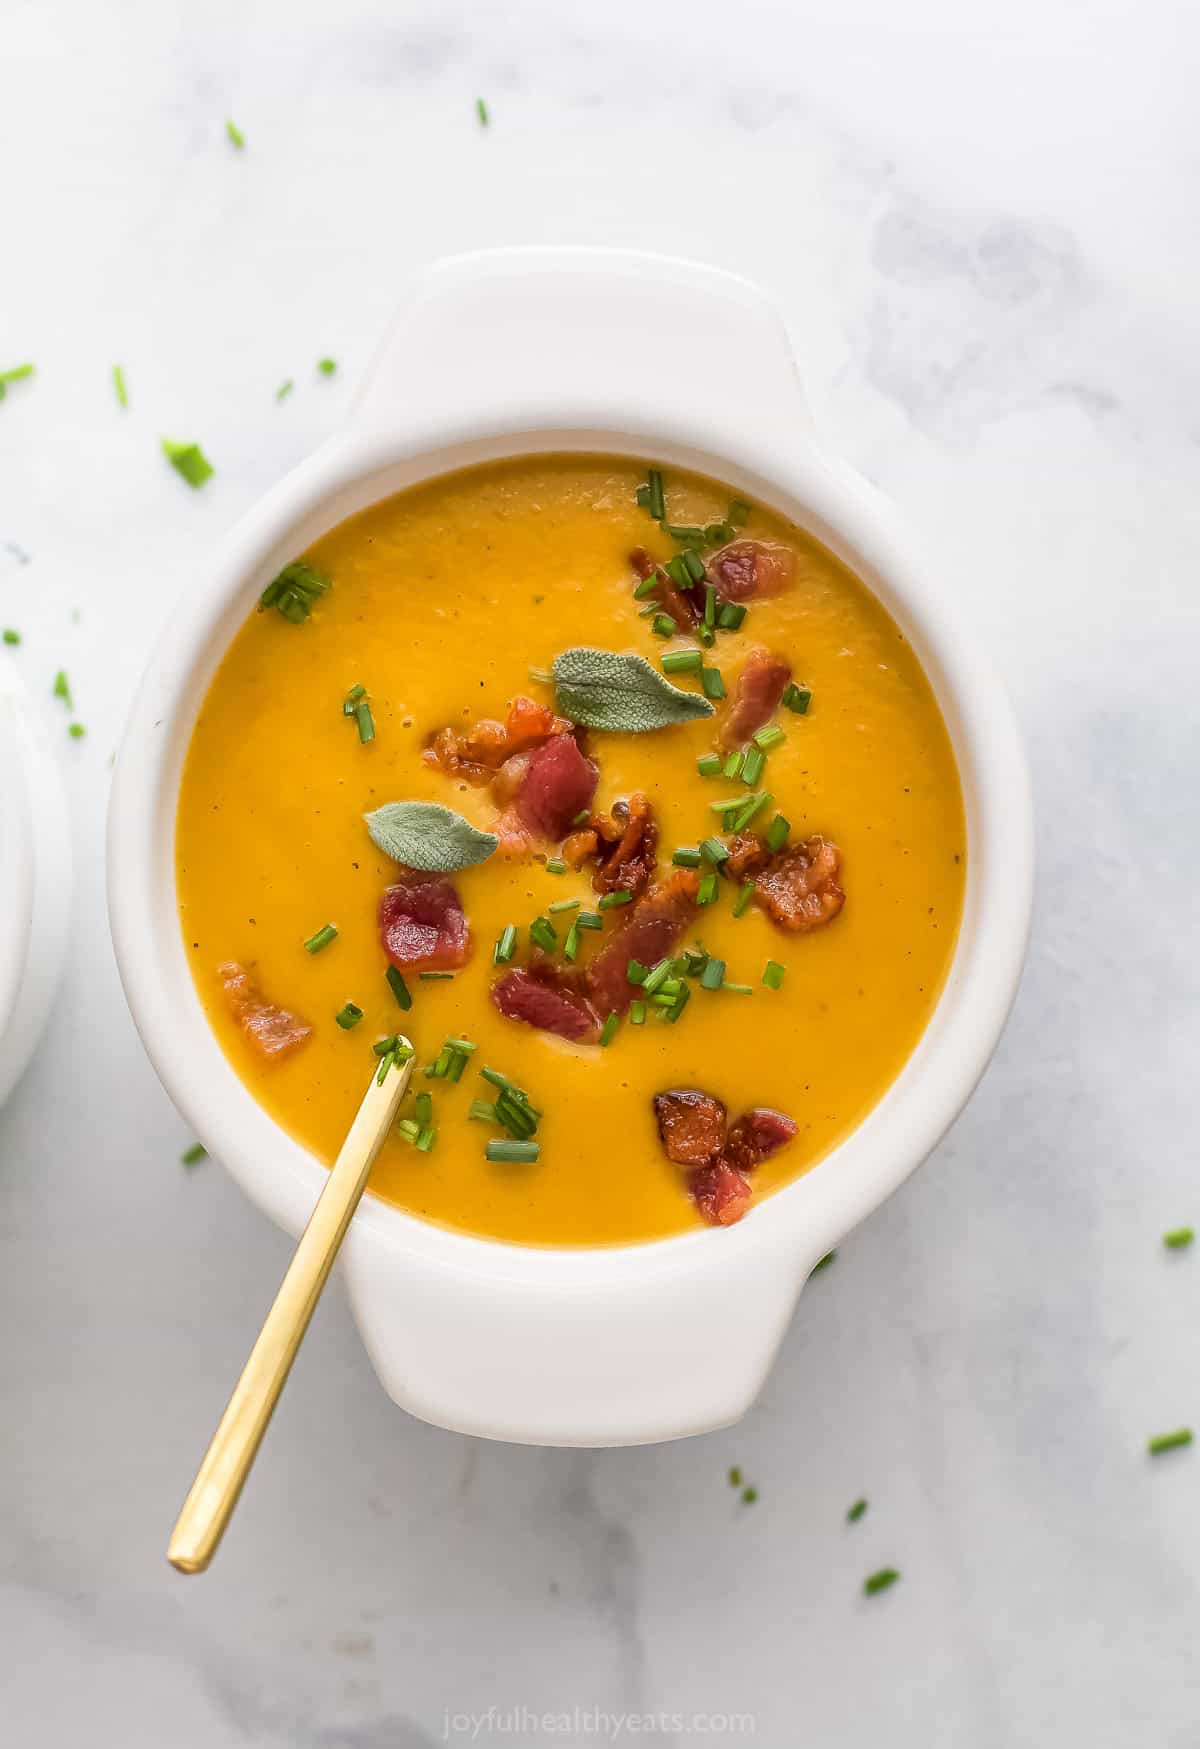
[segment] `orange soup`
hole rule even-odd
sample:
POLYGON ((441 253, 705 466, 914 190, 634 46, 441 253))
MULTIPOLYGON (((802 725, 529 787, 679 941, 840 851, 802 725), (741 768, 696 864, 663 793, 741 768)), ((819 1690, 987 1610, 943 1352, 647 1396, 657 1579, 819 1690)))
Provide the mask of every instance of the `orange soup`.
POLYGON ((965 877, 965 825, 955 756, 929 683, 902 632, 863 584, 805 532, 711 480, 608 457, 546 456, 497 463, 436 479, 347 519, 281 573, 227 650, 199 713, 182 777, 176 837, 178 911, 196 986, 217 1037, 241 1079, 277 1122, 327 1164, 333 1159, 381 1054, 406 1034, 418 1061, 397 1122, 372 1172, 371 1190, 415 1216, 518 1243, 584 1245, 639 1241, 738 1219, 835 1147, 885 1093, 929 1022, 956 946, 965 877))

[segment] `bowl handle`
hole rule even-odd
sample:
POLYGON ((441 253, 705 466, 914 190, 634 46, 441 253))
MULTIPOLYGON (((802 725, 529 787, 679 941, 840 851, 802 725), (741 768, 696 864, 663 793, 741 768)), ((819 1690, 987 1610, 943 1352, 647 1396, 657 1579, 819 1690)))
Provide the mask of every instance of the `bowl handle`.
POLYGON ((769 1206, 738 1228, 707 1230, 665 1246, 606 1252, 542 1252, 458 1239, 456 1260, 414 1254, 358 1215, 342 1258, 353 1313, 381 1383, 401 1408, 450 1430, 507 1441, 566 1446, 603 1446, 656 1442, 709 1431, 737 1421, 754 1402, 775 1356, 811 1263, 773 1241, 769 1206))
POLYGON ((530 247, 480 252, 440 261, 413 279, 349 418, 357 435, 384 440, 409 424, 416 408, 471 434, 539 429, 606 429, 651 437, 658 426, 696 434, 699 445, 734 458, 743 438, 761 448, 764 438, 794 444, 813 435, 786 332, 776 309, 757 287, 731 274, 692 262, 616 249, 530 247))

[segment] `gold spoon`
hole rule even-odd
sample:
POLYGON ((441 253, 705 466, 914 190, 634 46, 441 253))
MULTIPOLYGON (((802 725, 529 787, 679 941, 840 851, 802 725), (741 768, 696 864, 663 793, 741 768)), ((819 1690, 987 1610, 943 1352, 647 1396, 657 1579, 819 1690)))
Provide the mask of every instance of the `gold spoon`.
POLYGON ((382 1059, 300 1239, 293 1258, 181 1510, 167 1550, 169 1562, 183 1573, 202 1572, 209 1565, 234 1509, 342 1241, 365 1188, 370 1168, 388 1131, 412 1074, 413 1058, 410 1042, 399 1035, 395 1043, 410 1054, 402 1063, 393 1055, 382 1059))

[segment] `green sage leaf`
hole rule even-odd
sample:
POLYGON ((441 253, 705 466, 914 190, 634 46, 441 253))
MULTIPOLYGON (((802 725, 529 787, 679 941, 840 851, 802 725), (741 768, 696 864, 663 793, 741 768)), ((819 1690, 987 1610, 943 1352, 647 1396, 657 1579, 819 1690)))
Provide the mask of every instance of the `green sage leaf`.
POLYGON ((497 836, 480 830, 449 808, 431 802, 401 801, 386 804, 364 816, 371 839, 379 850, 405 866, 422 871, 448 873, 484 862, 498 846, 497 836))
POLYGON ((713 705, 701 694, 676 688, 642 657, 587 647, 575 647, 559 655, 553 665, 557 711, 578 724, 594 729, 632 733, 647 732, 713 715, 713 705))

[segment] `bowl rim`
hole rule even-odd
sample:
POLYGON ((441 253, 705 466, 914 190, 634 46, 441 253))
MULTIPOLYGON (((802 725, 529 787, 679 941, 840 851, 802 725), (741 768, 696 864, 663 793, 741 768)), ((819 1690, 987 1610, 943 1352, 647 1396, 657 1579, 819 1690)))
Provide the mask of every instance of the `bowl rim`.
MULTIPOLYGON (((995 1048, 1019 984, 1032 905, 1033 827, 1028 771, 1017 727, 998 675, 912 547, 883 497, 800 429, 789 450, 739 434, 715 443, 710 422, 682 413, 614 417, 604 404, 565 406, 550 392, 484 417, 440 416, 435 409, 406 418, 403 433, 342 430, 264 495, 242 518, 203 566, 161 634, 131 708, 114 775, 108 829, 109 913, 117 962, 131 1013, 158 1074, 177 1107, 251 1198, 289 1232, 301 1231, 325 1177, 325 1167, 268 1116, 237 1076, 205 1020, 185 956, 175 903, 173 841, 179 775, 197 710, 230 638, 280 564, 351 513, 420 481, 503 457, 569 452, 655 459, 705 474, 782 512, 846 561, 902 627, 932 684, 953 742, 967 819, 967 872, 962 921, 947 981, 919 1042, 880 1101, 837 1146, 720 1236, 723 1248, 784 1249, 807 1268, 904 1181, 931 1151, 966 1102, 995 1048)), ((619 1246, 522 1245, 439 1226, 368 1194, 355 1218, 356 1243, 370 1242, 469 1275, 549 1286, 595 1287, 703 1266, 712 1235, 702 1230, 619 1246)))

